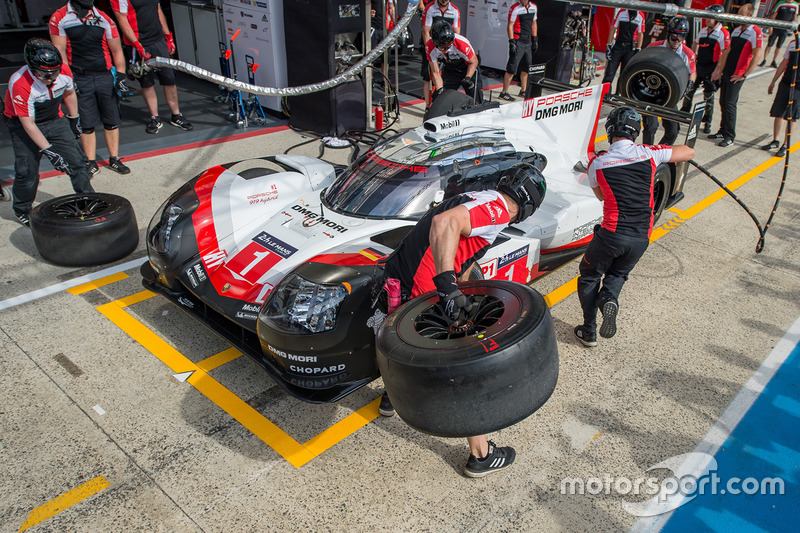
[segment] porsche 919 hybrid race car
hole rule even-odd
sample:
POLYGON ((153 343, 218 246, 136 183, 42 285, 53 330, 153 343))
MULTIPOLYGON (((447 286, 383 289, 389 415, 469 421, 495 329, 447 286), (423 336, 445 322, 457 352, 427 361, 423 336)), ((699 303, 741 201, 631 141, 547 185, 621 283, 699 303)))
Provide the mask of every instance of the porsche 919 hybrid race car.
MULTIPOLYGON (((375 354, 375 332, 371 326, 373 289, 379 276, 379 260, 389 255, 428 208, 457 193, 494 187, 501 172, 516 163, 530 162, 547 177, 547 194, 541 207, 522 223, 507 227, 481 260, 472 277, 529 283, 582 253, 602 215, 602 206, 587 183, 585 163, 592 156, 605 86, 590 86, 503 105, 490 103, 426 120, 422 125, 377 144, 347 168, 338 168, 322 160, 298 155, 267 156, 216 166, 193 178, 168 198, 153 218, 146 233, 149 261, 142 266, 145 287, 164 295, 255 360, 292 395, 309 402, 333 402, 379 376, 375 354)), ((681 197, 682 173, 666 163, 656 170, 655 215, 681 197)))

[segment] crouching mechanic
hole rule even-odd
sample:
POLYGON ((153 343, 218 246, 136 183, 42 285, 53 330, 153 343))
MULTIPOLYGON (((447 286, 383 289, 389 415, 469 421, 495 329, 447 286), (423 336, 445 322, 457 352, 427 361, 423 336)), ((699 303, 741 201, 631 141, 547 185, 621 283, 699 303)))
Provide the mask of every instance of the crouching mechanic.
POLYGON ((9 130, 15 159, 15 178, 12 189, 13 209, 20 223, 26 226, 30 224, 29 215, 39 184, 39 165, 42 155, 46 156, 57 170, 68 173, 76 193, 94 192, 90 182, 90 175, 86 165, 87 160, 77 141, 81 133, 77 101, 69 68, 63 64, 58 49, 49 41, 39 38, 35 38, 26 42, 23 53, 26 64, 11 76, 5 96, 3 113, 5 122, 9 130), (69 115, 65 118, 61 110, 62 100, 69 115))
POLYGON ((452 89, 457 90, 462 86, 467 95, 475 98, 476 103, 483 103, 482 81, 477 72, 479 61, 470 43, 466 38, 456 34, 450 24, 444 20, 439 20, 433 23, 430 33, 431 37, 426 44, 426 51, 431 71, 431 79, 433 86, 432 100, 445 89, 452 89))
MULTIPOLYGON (((457 279, 467 274, 471 266, 483 256, 502 230, 510 224, 521 222, 527 218, 541 205, 546 189, 545 179, 537 168, 528 164, 519 164, 503 172, 496 190, 471 192, 452 197, 430 209, 403 240, 386 262, 385 279, 399 279, 401 302, 435 289, 439 295, 439 303, 446 315, 454 321, 472 309, 472 301, 458 289, 457 279)), ((467 438, 471 453, 465 466, 465 474, 470 477, 481 477, 511 465, 515 457, 515 450, 510 447, 498 447, 483 435, 467 438)), ((379 410, 382 416, 393 416, 395 411, 385 392, 379 410)))
POLYGON ((638 145, 633 142, 640 133, 641 115, 630 107, 618 107, 607 116, 606 130, 611 143, 609 150, 593 159, 588 167, 588 182, 598 199, 603 202, 603 220, 601 225, 595 227, 594 235, 579 265, 578 294, 584 317, 584 323, 575 327, 574 333, 584 346, 597 346, 596 315, 599 307, 604 317, 599 332, 602 337, 609 338, 615 334, 619 295, 628 275, 647 249, 653 222, 653 192, 655 172, 660 163, 686 161, 694 157, 694 149, 685 145, 672 146, 660 145, 638 145))

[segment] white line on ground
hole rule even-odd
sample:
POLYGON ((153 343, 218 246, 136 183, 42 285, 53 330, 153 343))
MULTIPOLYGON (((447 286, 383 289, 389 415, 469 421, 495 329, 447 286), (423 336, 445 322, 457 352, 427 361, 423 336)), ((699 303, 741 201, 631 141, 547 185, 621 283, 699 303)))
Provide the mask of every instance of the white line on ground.
POLYGON ((125 263, 89 274, 67 281, 4 300, 0 302, 0 311, 57 293, 110 275, 137 267, 146 261, 146 258, 139 258, 125 263))
MULTIPOLYGON (((789 356, 800 341, 800 316, 778 342, 750 379, 746 382, 729 405, 703 439, 694 450, 695 453, 712 455, 716 453, 760 395, 768 383, 789 356)), ((631 533, 656 533, 662 529, 672 514, 670 512, 655 516, 640 518, 631 529, 631 533)), ((690 464, 686 462, 677 469, 698 479, 707 473, 708 464, 690 464)), ((675 500, 676 508, 680 506, 679 500, 675 500)))

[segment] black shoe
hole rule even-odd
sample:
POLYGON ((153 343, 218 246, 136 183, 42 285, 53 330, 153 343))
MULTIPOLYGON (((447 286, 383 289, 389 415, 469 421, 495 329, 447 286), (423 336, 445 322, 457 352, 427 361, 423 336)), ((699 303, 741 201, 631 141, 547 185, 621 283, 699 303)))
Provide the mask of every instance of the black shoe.
POLYGON ((718 143, 719 148, 720 147, 728 147, 733 145, 734 143, 735 142, 731 139, 725 139, 718 143))
POLYGON ((760 67, 764 67, 766 63, 766 59, 762 60, 758 65, 760 67))
POLYGON ((26 212, 21 214, 16 214, 16 216, 19 222, 24 226, 29 228, 30 226, 30 221, 29 216, 26 212))
POLYGON ((721 132, 718 132, 713 134, 707 136, 708 139, 723 139, 725 138, 723 134, 721 132))
POLYGON ((592 347, 597 346, 597 339, 595 331, 591 331, 586 327, 582 325, 574 327, 574 334, 583 345, 588 347, 592 347))
POLYGON ((772 61, 770 65, 770 67, 775 68, 779 67, 778 66, 778 64, 774 61, 772 61))
POLYGON ((614 336, 616 332, 616 318, 618 310, 618 304, 613 301, 607 301, 602 305, 601 310, 603 317, 603 322, 599 330, 599 335, 605 338, 610 338, 614 336))
POLYGON ((98 173, 99 173, 100 170, 95 160, 90 160, 87 165, 87 169, 90 173, 92 177, 93 176, 98 173))
POLYGON ((702 133, 707 134, 708 134, 711 132, 711 128, 710 123, 704 123, 703 130, 702 128, 702 133))
POLYGON ((768 144, 761 147, 762 150, 767 150, 767 151, 778 148, 780 146, 780 142, 777 140, 773 140, 768 144))
POLYGON ((519 96, 524 98, 526 95, 526 91, 525 89, 521 89, 519 95, 519 96))
POLYGON ((186 131, 193 130, 193 125, 181 114, 173 114, 171 117, 170 124, 174 126, 178 127, 186 131))
POLYGON ((155 116, 152 116, 149 122, 146 127, 146 132, 149 134, 156 134, 163 125, 163 124, 159 117, 155 116))
POLYGON ((507 101, 515 101, 515 98, 511 96, 508 92, 502 92, 499 94, 499 98, 504 100, 507 101))
POLYGON ((785 157, 786 154, 788 149, 786 145, 784 143, 776 153, 775 156, 780 158, 785 157))
POLYGON ((498 448, 492 441, 489 441, 489 452, 486 457, 479 459, 470 453, 470 455, 464 469, 465 474, 469 477, 474 478, 482 477, 510 466, 514 461, 516 453, 512 447, 502 447, 498 448))
POLYGON ((121 161, 118 157, 110 157, 108 167, 118 173, 123 175, 128 174, 131 172, 129 167, 128 167, 123 163, 121 161))
POLYGON ((391 417, 395 415, 395 410, 386 392, 384 392, 381 398, 381 401, 378 410, 380 415, 387 417, 391 417))

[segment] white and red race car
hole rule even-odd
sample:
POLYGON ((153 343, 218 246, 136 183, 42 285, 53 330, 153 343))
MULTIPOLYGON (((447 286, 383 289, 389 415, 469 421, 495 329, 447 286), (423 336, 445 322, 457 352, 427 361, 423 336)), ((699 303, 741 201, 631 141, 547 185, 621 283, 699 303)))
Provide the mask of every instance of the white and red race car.
MULTIPOLYGON (((291 394, 308 402, 333 402, 377 377, 373 330, 369 322, 378 261, 392 252, 404 235, 431 206, 457 193, 493 187, 503 169, 523 161, 535 164, 547 178, 547 193, 542 206, 528 219, 505 230, 481 260, 479 277, 529 283, 582 253, 602 215, 602 207, 588 185, 584 165, 593 152, 605 86, 589 86, 500 106, 491 103, 426 120, 424 124, 377 144, 347 168, 337 168, 323 160, 294 155, 267 156, 213 167, 186 183, 163 204, 150 223, 146 237, 149 259, 142 267, 145 286, 164 295, 261 364, 291 394)), ((662 165, 656 172, 654 214, 681 198, 682 174, 671 165, 662 165)))

